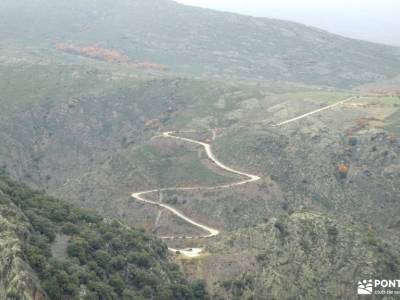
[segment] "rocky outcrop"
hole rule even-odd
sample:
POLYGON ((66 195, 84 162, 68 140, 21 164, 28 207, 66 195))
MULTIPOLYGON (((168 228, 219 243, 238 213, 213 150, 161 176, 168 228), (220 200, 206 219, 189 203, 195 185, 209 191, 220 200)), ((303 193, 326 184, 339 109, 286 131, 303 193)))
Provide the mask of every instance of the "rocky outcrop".
POLYGON ((395 278, 398 271, 398 265, 400 254, 397 248, 390 242, 385 242, 376 237, 371 229, 362 227, 350 221, 344 222, 323 214, 308 212, 298 212, 272 219, 268 222, 252 228, 243 229, 236 231, 227 237, 221 242, 217 242, 210 246, 210 251, 215 255, 208 259, 213 260, 215 264, 208 263, 209 273, 220 273, 222 269, 216 271, 212 266, 221 266, 215 260, 227 260, 231 262, 226 276, 217 276, 225 279, 209 286, 218 286, 216 293, 223 299, 351 299, 356 298, 356 285, 359 280, 374 278, 395 278), (243 264, 240 257, 246 257, 247 264, 243 264))
POLYGON ((0 299, 37 300, 47 299, 34 272, 25 260, 22 249, 24 241, 29 236, 29 224, 24 216, 16 206, 0 191, 0 299))

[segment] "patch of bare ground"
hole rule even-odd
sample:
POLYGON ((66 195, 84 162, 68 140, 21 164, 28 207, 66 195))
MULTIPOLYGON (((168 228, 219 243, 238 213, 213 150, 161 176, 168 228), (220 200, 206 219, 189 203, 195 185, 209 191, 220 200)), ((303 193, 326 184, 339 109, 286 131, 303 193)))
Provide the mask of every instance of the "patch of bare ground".
POLYGON ((57 234, 55 239, 51 246, 51 250, 52 256, 57 257, 55 258, 61 259, 65 258, 67 255, 67 249, 69 242, 71 238, 70 236, 63 234, 57 234))

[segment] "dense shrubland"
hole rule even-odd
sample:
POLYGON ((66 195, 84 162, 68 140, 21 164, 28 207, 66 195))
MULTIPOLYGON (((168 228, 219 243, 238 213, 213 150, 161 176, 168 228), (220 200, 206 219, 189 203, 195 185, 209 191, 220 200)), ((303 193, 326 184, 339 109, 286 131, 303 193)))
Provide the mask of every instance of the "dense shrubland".
POLYGON ((24 246, 24 255, 31 266, 36 272, 43 288, 51 299, 75 299, 81 296, 85 299, 206 299, 204 285, 200 282, 190 284, 183 277, 177 266, 169 262, 167 257, 168 251, 166 246, 162 242, 140 230, 126 228, 117 222, 105 220, 94 213, 79 209, 65 202, 47 196, 43 193, 34 191, 25 186, 17 184, 4 177, 0 177, 0 188, 3 194, 11 199, 18 208, 25 214, 31 225, 29 236, 24 246), (65 256, 57 258, 52 255, 51 246, 59 234, 70 236, 65 256))

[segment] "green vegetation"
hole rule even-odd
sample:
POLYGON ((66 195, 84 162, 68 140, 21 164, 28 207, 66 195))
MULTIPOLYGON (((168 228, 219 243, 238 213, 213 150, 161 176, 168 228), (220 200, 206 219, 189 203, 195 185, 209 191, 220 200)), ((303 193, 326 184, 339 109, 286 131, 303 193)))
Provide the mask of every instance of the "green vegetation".
POLYGON ((21 300, 41 299, 41 297, 44 293, 40 286, 40 282, 27 263, 23 250, 24 242, 29 233, 29 225, 26 218, 7 196, 0 190, 0 279, 0 299, 21 300))
POLYGON ((25 215, 31 225, 29 235, 23 248, 27 261, 35 271, 41 281, 41 285, 50 299, 61 299, 65 297, 76 299, 82 296, 86 299, 201 299, 208 298, 202 283, 189 284, 183 277, 177 266, 170 263, 167 258, 168 250, 164 244, 140 230, 128 229, 116 221, 110 223, 92 212, 79 209, 63 201, 49 197, 42 193, 33 191, 25 186, 17 184, 4 177, 0 177, 0 189, 25 215), (68 235, 70 239, 67 248, 67 255, 63 258, 57 258, 52 255, 50 247, 57 235, 62 233, 68 235))

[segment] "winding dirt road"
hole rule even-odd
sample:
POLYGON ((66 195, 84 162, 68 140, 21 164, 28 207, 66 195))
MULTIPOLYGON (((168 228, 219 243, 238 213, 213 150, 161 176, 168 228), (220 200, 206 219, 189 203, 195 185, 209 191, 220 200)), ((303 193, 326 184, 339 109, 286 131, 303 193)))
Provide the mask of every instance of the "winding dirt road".
POLYGON ((350 97, 335 103, 321 108, 307 113, 291 119, 285 121, 277 124, 273 125, 273 127, 276 127, 284 125, 291 123, 318 113, 322 111, 327 110, 346 103, 353 100, 358 97, 353 96, 351 97, 350 97))
MULTIPOLYGON (((131 195, 136 200, 155 206, 165 209, 192 225, 205 231, 206 235, 184 237, 166 236, 160 237, 163 239, 183 239, 208 238, 216 236, 220 234, 219 230, 205 225, 194 220, 186 216, 173 207, 172 206, 151 200, 143 196, 158 192, 169 191, 179 191, 202 190, 210 190, 225 189, 246 184, 257 181, 261 179, 259 176, 236 170, 227 166, 216 158, 213 152, 210 144, 195 140, 174 135, 174 132, 166 132, 158 137, 171 138, 199 145, 203 147, 209 159, 222 169, 228 172, 245 177, 246 179, 236 182, 223 185, 204 187, 175 187, 149 190, 138 192, 131 195)), ((202 248, 184 249, 179 249, 169 248, 170 251, 175 252, 179 252, 184 255, 191 258, 200 256, 202 252, 202 248)))
MULTIPOLYGON (((216 158, 213 152, 210 144, 195 140, 175 135, 175 132, 166 132, 154 138, 171 138, 182 141, 199 145, 203 147, 209 159, 222 169, 228 172, 245 177, 246 179, 236 182, 224 185, 204 187, 175 187, 143 191, 131 194, 134 199, 169 211, 178 217, 190 224, 205 231, 206 235, 196 236, 187 236, 183 237, 171 236, 163 236, 162 239, 185 239, 208 238, 216 236, 220 234, 219 230, 196 221, 186 216, 172 206, 151 200, 143 196, 158 192, 169 191, 211 190, 225 189, 246 184, 257 181, 261 179, 259 176, 240 171, 227 166, 216 158)), ((272 126, 275 127, 282 126, 299 120, 320 112, 343 104, 359 97, 353 96, 335 103, 315 110, 299 116, 274 125, 272 126)), ((203 250, 204 249, 199 248, 179 249, 169 248, 169 250, 176 253, 178 252, 187 257, 192 258, 200 256, 203 250)), ((215 138, 215 131, 213 131, 213 141, 215 138)))

